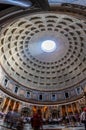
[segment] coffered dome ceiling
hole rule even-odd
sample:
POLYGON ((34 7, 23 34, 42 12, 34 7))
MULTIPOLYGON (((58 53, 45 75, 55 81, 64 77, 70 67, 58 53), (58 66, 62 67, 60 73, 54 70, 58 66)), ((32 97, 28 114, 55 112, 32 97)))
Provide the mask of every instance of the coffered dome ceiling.
POLYGON ((68 14, 60 13, 59 13, 55 11, 46 11, 48 12, 44 12, 36 13, 21 17, 21 18, 17 19, 9 24, 5 26, 5 28, 1 30, 0 47, 0 58, 1 66, 10 77, 22 85, 32 89, 48 91, 55 90, 61 90, 61 89, 70 87, 84 80, 85 80, 86 76, 86 22, 84 18, 83 19, 79 17, 79 18, 68 14), (43 41, 45 41, 46 40, 51 40, 55 42, 56 44, 56 49, 52 52, 44 52, 41 47, 43 41))

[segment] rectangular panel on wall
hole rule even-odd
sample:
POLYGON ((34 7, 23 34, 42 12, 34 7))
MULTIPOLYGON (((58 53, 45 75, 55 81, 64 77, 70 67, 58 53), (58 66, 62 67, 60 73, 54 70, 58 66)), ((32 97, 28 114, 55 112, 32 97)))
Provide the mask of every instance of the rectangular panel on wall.
POLYGON ((12 83, 8 82, 8 87, 7 87, 9 91, 13 91, 13 87, 14 87, 12 83))
POLYGON ((71 95, 72 96, 76 95, 75 89, 73 89, 70 91, 71 95))
POLYGON ((19 95, 24 97, 25 93, 25 90, 24 89, 20 89, 19 91, 19 95))
POLYGON ((46 93, 44 95, 44 99, 45 101, 49 101, 50 99, 50 94, 46 93))
POLYGON ((64 93, 58 93, 57 96, 57 100, 61 100, 64 99, 64 93))
POLYGON ((33 92, 32 95, 32 99, 36 99, 37 101, 38 97, 38 93, 37 92, 33 92))

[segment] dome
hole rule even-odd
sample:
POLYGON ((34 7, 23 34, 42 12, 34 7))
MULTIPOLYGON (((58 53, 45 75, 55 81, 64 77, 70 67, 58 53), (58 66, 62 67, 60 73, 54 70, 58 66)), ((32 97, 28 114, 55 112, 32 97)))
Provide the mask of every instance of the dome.
MULTIPOLYGON (((43 1, 46 3, 42 3, 42 1, 37 0, 36 4, 31 0, 30 1, 27 6, 21 5, 24 7, 13 6, 1 12, 0 17, 1 15, 0 22, 1 27, 0 34, 0 74, 1 80, 0 84, 2 85, 1 89, 6 92, 10 95, 14 94, 13 96, 18 98, 21 100, 32 103, 36 102, 40 104, 44 103, 48 103, 52 104, 54 100, 56 104, 61 101, 65 101, 66 103, 66 98, 70 98, 70 100, 76 100, 72 98, 81 98, 82 94, 82 90, 86 84, 86 6, 86 2, 83 0, 82 2, 79 0, 65 0, 65 2, 62 0, 57 1, 53 0, 43 1), (28 99, 26 98, 28 94, 28 99)), ((12 4, 15 5, 15 2, 12 4)))
POLYGON ((0 52, 1 52, 0 56, 1 64, 4 70, 15 80, 24 86, 26 86, 29 88, 40 90, 58 90, 72 86, 77 83, 85 79, 85 73, 83 73, 86 68, 85 64, 86 56, 85 58, 86 52, 86 47, 85 43, 86 39, 85 34, 86 36, 86 22, 82 19, 67 15, 68 14, 60 14, 57 12, 52 11, 50 12, 42 12, 29 15, 25 16, 14 21, 9 24, 3 29, 2 28, 0 44, 1 42, 0 52), (41 47, 42 42, 46 40, 51 40, 55 41, 56 45, 56 49, 52 52, 48 53, 42 50, 41 47))

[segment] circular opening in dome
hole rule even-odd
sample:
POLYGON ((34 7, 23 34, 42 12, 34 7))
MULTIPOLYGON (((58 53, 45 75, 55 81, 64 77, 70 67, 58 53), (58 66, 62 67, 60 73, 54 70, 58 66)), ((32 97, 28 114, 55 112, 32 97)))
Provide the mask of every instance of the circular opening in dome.
POLYGON ((53 52, 56 48, 56 43, 54 41, 50 40, 45 40, 47 41, 43 41, 41 47, 44 52, 53 52))

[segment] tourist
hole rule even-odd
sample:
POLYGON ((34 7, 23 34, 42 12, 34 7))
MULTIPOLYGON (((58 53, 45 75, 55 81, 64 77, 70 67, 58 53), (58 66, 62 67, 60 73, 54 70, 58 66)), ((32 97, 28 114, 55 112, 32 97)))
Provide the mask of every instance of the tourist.
POLYGON ((86 108, 84 108, 80 116, 80 120, 82 124, 83 123, 85 127, 85 130, 86 130, 86 108))
POLYGON ((34 130, 38 130, 42 129, 43 130, 43 125, 42 114, 40 109, 38 109, 36 113, 33 114, 32 121, 32 126, 34 130))

